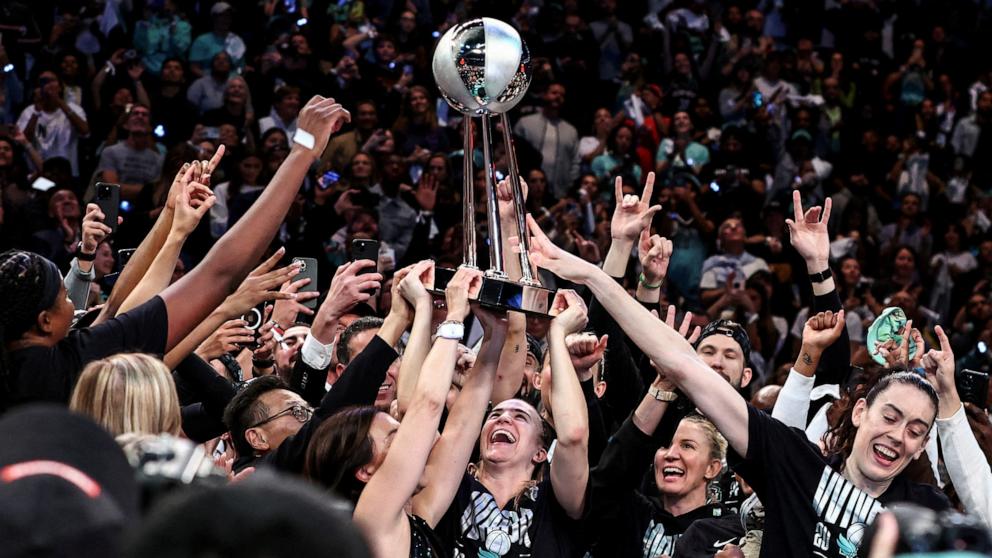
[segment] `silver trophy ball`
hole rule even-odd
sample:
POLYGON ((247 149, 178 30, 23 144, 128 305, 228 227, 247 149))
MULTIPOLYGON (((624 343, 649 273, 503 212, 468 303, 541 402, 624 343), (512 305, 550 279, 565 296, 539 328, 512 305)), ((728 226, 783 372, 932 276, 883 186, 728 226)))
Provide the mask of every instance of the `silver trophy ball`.
POLYGON ((432 67, 436 82, 442 95, 449 104, 458 111, 471 116, 480 116, 507 112, 519 102, 529 85, 531 78, 531 60, 529 51, 517 31, 505 22, 490 18, 479 18, 455 25, 440 38, 434 54, 432 67))

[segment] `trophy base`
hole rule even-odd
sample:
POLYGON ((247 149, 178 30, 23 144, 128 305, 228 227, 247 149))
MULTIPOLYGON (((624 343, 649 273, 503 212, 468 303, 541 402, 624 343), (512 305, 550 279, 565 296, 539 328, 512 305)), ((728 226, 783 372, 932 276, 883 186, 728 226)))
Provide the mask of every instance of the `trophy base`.
MULTIPOLYGON (((555 291, 536 285, 528 285, 512 281, 508 279, 486 275, 483 279, 476 301, 484 307, 500 311, 512 311, 521 312, 533 317, 550 319, 549 313, 555 296, 555 291)), ((448 283, 454 277, 455 269, 435 267, 434 286, 429 290, 433 295, 444 296, 444 291, 448 283)))

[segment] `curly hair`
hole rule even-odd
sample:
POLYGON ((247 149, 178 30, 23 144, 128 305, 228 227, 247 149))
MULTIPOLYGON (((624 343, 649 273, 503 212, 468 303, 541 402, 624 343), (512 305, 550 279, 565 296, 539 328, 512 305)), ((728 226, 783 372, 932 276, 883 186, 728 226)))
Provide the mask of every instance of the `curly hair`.
MULTIPOLYGON (((852 452, 858 428, 853 423, 853 408, 859 399, 865 399, 868 407, 872 405, 879 395, 894 385, 904 385, 917 388, 929 398, 933 405, 936 413, 939 403, 938 395, 935 389, 926 379, 915 373, 899 369, 894 369, 883 372, 867 382, 854 389, 850 396, 846 396, 835 404, 840 415, 840 419, 828 429, 823 438, 825 442, 827 456, 839 456, 846 460, 852 452)), ((933 421, 929 426, 932 430, 933 421)), ((842 461, 841 467, 845 466, 842 461)))

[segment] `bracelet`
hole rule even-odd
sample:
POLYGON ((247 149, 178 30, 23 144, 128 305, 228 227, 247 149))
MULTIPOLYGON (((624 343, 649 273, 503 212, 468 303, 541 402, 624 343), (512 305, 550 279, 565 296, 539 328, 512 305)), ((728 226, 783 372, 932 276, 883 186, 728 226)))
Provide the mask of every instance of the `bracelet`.
POLYGON ((678 398, 678 394, 673 391, 664 391, 660 389, 655 387, 651 387, 647 393, 657 401, 664 402, 670 402, 674 401, 678 398))
POLYGON ((647 283, 644 274, 640 272, 638 281, 640 285, 644 286, 647 289, 652 290, 659 289, 662 287, 664 280, 662 279, 658 284, 652 285, 647 283))

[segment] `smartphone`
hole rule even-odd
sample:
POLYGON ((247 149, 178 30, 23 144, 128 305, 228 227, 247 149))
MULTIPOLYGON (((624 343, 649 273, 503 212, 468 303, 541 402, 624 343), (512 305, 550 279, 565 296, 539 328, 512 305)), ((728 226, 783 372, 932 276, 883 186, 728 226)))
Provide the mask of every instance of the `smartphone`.
POLYGON ((211 126, 209 127, 204 127, 202 133, 203 139, 210 140, 219 140, 219 128, 211 126))
POLYGON ((760 108, 763 104, 763 96, 760 91, 753 94, 752 101, 754 108, 760 108))
MULTIPOLYGON (((352 242, 352 261, 367 260, 378 262, 379 248, 379 241, 366 239, 354 239, 352 242)), ((377 271, 377 265, 363 269, 359 274, 374 273, 377 271)), ((364 291, 373 295, 374 290, 364 291)))
POLYGON ((977 406, 982 409, 986 409, 988 402, 988 397, 989 375, 986 373, 968 369, 963 369, 956 376, 956 387, 960 398, 962 402, 969 402, 977 406))
POLYGON ((117 255, 117 268, 119 272, 123 270, 137 249, 133 248, 129 248, 127 249, 122 249, 118 250, 117 255))
MULTIPOLYGON (((313 258, 306 258, 298 257, 291 260, 294 262, 300 262, 300 272, 292 279, 294 282, 305 278, 309 278, 311 282, 301 288, 300 292, 314 292, 318 291, 318 261, 313 258)), ((314 298, 302 303, 306 307, 312 309, 316 309, 318 299, 314 298)))
POLYGON ((340 180, 340 175, 333 171, 327 171, 318 179, 317 184, 318 188, 323 191, 329 188, 340 180))
POLYGON ((121 205, 120 196, 120 186, 117 184, 98 182, 96 185, 96 195, 94 203, 98 205, 105 217, 103 223, 111 229, 111 236, 117 232, 118 224, 118 213, 121 205))
POLYGON ((265 313, 266 302, 261 302, 240 317, 246 323, 245 327, 252 331, 254 339, 251 343, 239 344, 244 347, 249 348, 253 350, 258 348, 258 344, 259 330, 263 324, 263 320, 265 313))

